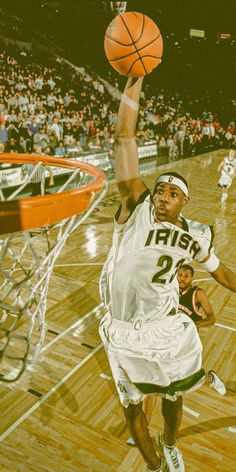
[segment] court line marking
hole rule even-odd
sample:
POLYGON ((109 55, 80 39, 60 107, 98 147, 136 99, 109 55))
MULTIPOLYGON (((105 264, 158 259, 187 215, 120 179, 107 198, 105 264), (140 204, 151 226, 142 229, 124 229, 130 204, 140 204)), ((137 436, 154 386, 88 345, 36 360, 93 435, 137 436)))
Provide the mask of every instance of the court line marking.
POLYGON ((74 374, 88 361, 104 346, 101 342, 97 347, 93 349, 93 351, 89 354, 73 368, 61 379, 45 394, 33 405, 19 418, 8 428, 0 436, 0 444, 11 433, 38 408, 54 393, 74 374))
POLYGON ((42 348, 40 352, 44 352, 45 351, 55 343, 63 337, 69 332, 80 325, 89 317, 101 308, 102 308, 103 304, 104 303, 101 303, 98 305, 85 315, 72 325, 62 332, 46 345, 42 348))
POLYGON ((229 326, 219 323, 215 323, 215 326, 228 330, 236 332, 236 328, 229 326))
POLYGON ((199 413, 194 410, 193 410, 190 408, 184 405, 183 406, 183 410, 188 413, 192 416, 196 417, 196 418, 200 416, 200 413, 199 413))
POLYGON ((236 433, 236 428, 230 427, 228 429, 229 432, 236 433))
POLYGON ((102 373, 98 376, 104 379, 109 381, 113 380, 113 377, 105 374, 103 373, 102 373))

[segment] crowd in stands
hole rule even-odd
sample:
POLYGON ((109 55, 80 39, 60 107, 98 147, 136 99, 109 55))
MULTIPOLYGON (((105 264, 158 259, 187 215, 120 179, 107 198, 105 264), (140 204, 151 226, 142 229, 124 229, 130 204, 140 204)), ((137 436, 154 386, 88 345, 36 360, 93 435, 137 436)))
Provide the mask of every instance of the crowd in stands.
MULTIPOLYGON (((59 59, 50 58, 40 61, 37 52, 33 50, 18 49, 16 45, 3 46, 0 58, 1 71, 0 80, 0 153, 33 153, 66 157, 74 147, 80 154, 107 149, 112 157, 117 108, 118 103, 95 74, 80 73, 59 59)), ((190 111, 179 93, 169 93, 165 90, 156 90, 147 86, 144 90, 141 101, 140 114, 137 130, 137 143, 141 145, 151 141, 157 143, 158 154, 165 154, 172 158, 192 156, 220 148, 229 148, 236 139, 235 123, 231 121, 222 127, 221 118, 207 109, 202 109, 199 114, 194 114, 194 103, 190 111)), ((113 85, 119 89, 119 79, 113 85)))

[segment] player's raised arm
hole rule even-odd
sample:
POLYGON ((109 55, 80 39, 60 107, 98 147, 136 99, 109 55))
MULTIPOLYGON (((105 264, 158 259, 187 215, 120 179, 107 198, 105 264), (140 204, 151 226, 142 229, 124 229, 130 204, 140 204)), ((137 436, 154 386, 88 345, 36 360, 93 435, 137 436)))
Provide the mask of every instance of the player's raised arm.
POLYGON ((121 195, 123 211, 127 205, 128 209, 130 201, 136 202, 140 196, 147 188, 140 176, 137 147, 135 139, 135 132, 138 114, 140 93, 142 87, 143 77, 136 79, 129 78, 122 96, 118 113, 118 119, 116 129, 115 152, 115 175, 119 191, 121 195))

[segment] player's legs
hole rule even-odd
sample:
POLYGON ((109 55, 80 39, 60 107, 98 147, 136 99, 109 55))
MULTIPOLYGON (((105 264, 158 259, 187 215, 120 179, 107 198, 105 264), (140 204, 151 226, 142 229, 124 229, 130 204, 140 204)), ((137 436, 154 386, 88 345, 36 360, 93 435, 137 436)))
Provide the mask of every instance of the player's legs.
MULTIPOLYGON (((181 424, 182 418, 182 397, 178 397, 178 398, 175 402, 164 399, 162 399, 162 412, 164 420, 164 434, 159 433, 157 437, 157 441, 159 445, 162 449, 168 464, 170 470, 184 471, 184 463, 182 458, 182 454, 176 446, 176 441, 178 436, 178 432, 181 424)), ((143 410, 147 409, 146 410, 150 420, 153 409, 155 406, 157 398, 155 397, 146 397, 143 406, 143 410)), ((136 445, 136 442, 130 444, 136 445)), ((148 426, 148 420, 147 423, 148 426)))
POLYGON ((178 433, 182 419, 182 410, 183 404, 181 396, 174 401, 172 401, 165 399, 162 400, 162 412, 164 420, 164 433, 159 433, 157 436, 157 443, 161 448, 163 452, 170 472, 185 472, 185 467, 181 452, 176 446, 176 442, 178 435, 178 433))
MULTIPOLYGON (((143 411, 146 417, 147 423, 147 425, 149 425, 153 411, 156 405, 157 401, 157 396, 147 396, 144 398, 143 405, 143 411)), ((128 445, 135 446, 136 446, 134 439, 131 437, 129 437, 127 441, 126 441, 128 445)))
POLYGON ((163 435, 164 441, 167 446, 171 446, 175 445, 179 430, 182 419, 182 415, 183 403, 182 396, 179 396, 176 401, 172 401, 162 398, 162 413, 164 420, 164 433, 163 435))
POLYGON ((227 200, 228 196, 228 191, 227 187, 223 187, 222 190, 221 202, 223 203, 227 200))
POLYGON ((150 437, 148 427, 147 420, 142 408, 142 403, 136 404, 138 405, 131 404, 126 408, 124 408, 124 412, 127 424, 128 427, 137 447, 142 455, 150 470, 158 470, 159 467, 161 467, 161 463, 160 459, 157 455, 154 446, 150 437))
POLYGON ((177 393, 195 390, 203 384, 205 379, 205 373, 201 366, 201 359, 202 345, 194 322, 186 315, 179 313, 157 322, 141 325, 136 330, 132 326, 113 319, 112 322, 108 314, 104 317, 100 325, 100 335, 106 348, 112 372, 124 410, 127 424, 137 447, 147 463, 150 470, 159 470, 160 461, 155 452, 148 430, 147 420, 142 409, 144 399, 146 395, 160 394, 165 395, 166 399, 163 403, 163 413, 165 424, 165 442, 161 434, 159 443, 165 456, 170 472, 184 472, 185 468, 181 453, 175 443, 182 416, 182 398, 178 398, 177 393), (153 351, 153 356, 145 358, 143 354, 146 348, 153 351), (127 346, 133 348, 133 356, 127 355, 127 346), (156 347, 157 339, 162 348, 161 350, 156 347), (121 338, 123 345, 122 349, 118 348, 121 338), (171 355, 163 355, 170 353, 171 345, 171 355))
POLYGON ((220 187, 222 192, 221 197, 221 203, 224 204, 228 197, 228 189, 230 188, 232 181, 233 180, 229 177, 231 176, 222 175, 218 183, 218 187, 220 187))
POLYGON ((154 410, 156 406, 157 400, 157 396, 146 396, 143 402, 143 410, 147 420, 148 426, 149 424, 151 419, 152 413, 154 410))

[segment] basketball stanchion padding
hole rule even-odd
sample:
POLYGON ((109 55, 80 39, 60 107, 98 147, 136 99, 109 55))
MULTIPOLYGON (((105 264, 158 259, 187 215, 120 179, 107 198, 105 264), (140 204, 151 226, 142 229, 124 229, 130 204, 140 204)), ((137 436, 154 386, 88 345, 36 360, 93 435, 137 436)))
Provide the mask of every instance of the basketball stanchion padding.
POLYGON ((45 313, 48 288, 50 277, 55 262, 67 239, 73 231, 79 227, 92 212, 105 195, 107 188, 104 173, 93 165, 70 159, 26 154, 1 154, 0 163, 12 163, 21 166, 31 165, 33 169, 29 173, 28 177, 19 183, 18 188, 14 188, 8 197, 4 197, 4 188, 0 188, 0 254, 0 381, 13 382, 19 379, 28 365, 33 364, 42 348, 46 331, 45 313), (26 192, 28 184, 32 184, 36 167, 41 169, 42 179, 41 190, 45 189, 45 169, 53 168, 56 177, 56 168, 60 167, 60 180, 56 193, 21 198, 21 194, 26 192), (61 174, 63 168, 66 173, 61 174))

